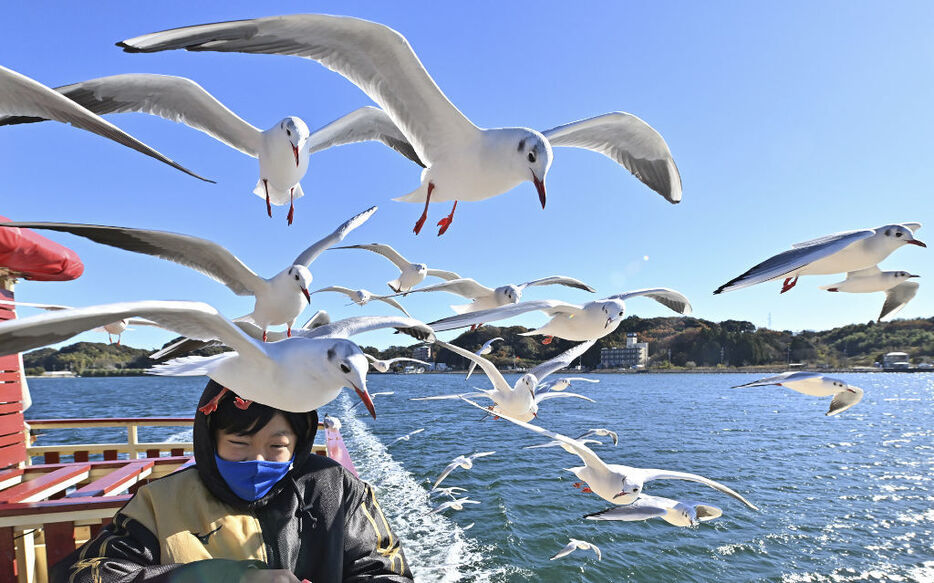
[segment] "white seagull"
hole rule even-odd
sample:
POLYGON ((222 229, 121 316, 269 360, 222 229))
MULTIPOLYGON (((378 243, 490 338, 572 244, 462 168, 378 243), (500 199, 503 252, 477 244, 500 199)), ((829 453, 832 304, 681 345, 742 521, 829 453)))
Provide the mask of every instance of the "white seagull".
POLYGON ((570 387, 573 382, 599 383, 599 379, 593 379, 582 377, 561 377, 547 384, 544 388, 545 388, 551 391, 563 391, 570 387))
POLYGON ((774 385, 786 387, 803 394, 811 396, 822 397, 832 396, 830 407, 826 415, 831 416, 838 414, 857 404, 862 398, 864 393, 861 388, 850 385, 839 379, 812 372, 798 371, 794 372, 787 372, 733 387, 734 388, 744 388, 774 385))
POLYGON ((467 397, 481 397, 491 399, 494 404, 486 409, 493 416, 509 415, 527 422, 538 416, 539 404, 545 400, 555 398, 578 398, 593 402, 593 399, 575 393, 555 392, 542 392, 537 389, 542 380, 550 374, 567 366, 592 346, 594 341, 582 343, 535 367, 516 381, 514 385, 510 385, 492 362, 465 349, 436 339, 435 343, 478 364, 493 385, 493 389, 470 393, 417 398, 411 400, 429 400, 452 399, 467 397))
POLYGON ((424 431, 426 428, 419 428, 409 433, 404 435, 397 438, 392 442, 388 445, 392 445, 401 441, 409 441, 411 437, 424 431))
POLYGON ((340 419, 326 414, 323 419, 322 423, 325 428, 331 429, 337 431, 341 429, 342 425, 340 419))
POLYGON ((683 315, 689 315, 692 309, 688 299, 679 292, 666 288, 650 288, 627 292, 579 305, 553 300, 535 300, 449 317, 430 323, 434 330, 443 331, 510 318, 531 311, 540 310, 551 316, 551 320, 539 328, 520 334, 525 336, 534 335, 544 335, 543 345, 550 343, 553 337, 574 341, 584 341, 595 340, 614 332, 622 321, 625 311, 625 300, 642 296, 650 298, 683 315))
POLYGON ((587 431, 576 438, 577 440, 581 440, 588 437, 593 436, 599 436, 604 437, 608 436, 612 439, 614 446, 618 446, 618 433, 605 428, 594 428, 587 431))
POLYGON ((99 243, 143 254, 151 255, 190 267, 225 285, 238 296, 255 296, 254 311, 237 319, 254 323, 265 332, 268 326, 286 324, 289 335, 298 316, 310 302, 308 287, 313 279, 308 267, 323 251, 344 239, 347 234, 364 223, 378 208, 372 207, 345 222, 329 235, 307 248, 286 268, 271 278, 260 277, 223 246, 205 239, 171 232, 110 226, 63 223, 19 222, 0 223, 1 228, 29 228, 61 231, 84 237, 99 243))
MULTIPOLYGON (((100 329, 108 334, 108 340, 110 344, 114 343, 112 336, 116 336, 116 344, 121 345, 121 336, 131 325, 142 326, 149 326, 160 327, 157 323, 141 318, 129 318, 123 319, 103 325, 100 329)), ((0 299, 0 304, 18 307, 28 307, 50 311, 54 311, 74 309, 72 306, 47 304, 24 302, 20 302, 0 299)))
POLYGON ((574 551, 579 549, 585 551, 590 550, 594 551, 598 560, 602 560, 602 554, 599 548, 592 543, 572 538, 570 538, 568 544, 559 552, 549 559, 553 560, 567 556, 574 551))
POLYGON ((391 297, 375 295, 371 292, 365 289, 354 290, 343 286, 330 286, 311 292, 311 295, 322 292, 335 292, 343 294, 349 297, 352 301, 358 305, 363 306, 373 300, 381 301, 397 309, 402 312, 407 316, 411 317, 404 307, 391 297))
POLYGON ((496 451, 489 451, 487 452, 480 452, 465 456, 461 455, 456 457, 452 462, 448 464, 433 484, 432 489, 433 490, 437 489, 439 484, 455 469, 459 467, 463 469, 468 470, 473 468, 473 460, 486 456, 493 455, 496 451))
MULTIPOLYGON (((492 344, 497 341, 502 341, 503 337, 495 337, 483 343, 480 349, 474 352, 478 356, 486 356, 492 352, 492 344)), ((468 369, 467 375, 465 380, 469 380, 478 363, 472 360, 468 369)))
MULTIPOLYGON (((290 412, 304 412, 317 409, 333 400, 343 387, 352 387, 374 417, 375 413, 366 385, 367 361, 361 349, 346 337, 353 333, 378 327, 371 317, 355 323, 340 322, 305 332, 309 336, 297 336, 277 342, 265 343, 255 340, 209 305, 198 302, 162 301, 145 301, 103 305, 50 312, 31 317, 0 322, 0 354, 10 354, 60 342, 87 330, 125 318, 140 317, 150 319, 164 328, 195 339, 219 340, 234 350, 209 357, 186 357, 149 369, 152 375, 207 376, 248 401, 255 401, 290 412), (330 333, 321 332, 330 326, 330 333)), ((386 318, 380 323, 390 326, 396 325, 428 330, 414 319, 386 318)), ((209 414, 226 391, 222 391, 214 400, 203 407, 202 412, 209 414)))
MULTIPOLYGON (((562 446, 562 442, 555 440, 554 440, 541 444, 525 446, 521 449, 534 449, 539 448, 560 447, 562 446)), ((579 439, 580 443, 587 445, 591 444, 596 445, 603 445, 603 443, 598 440, 592 439, 579 439)))
MULTIPOLYGON (((371 400, 375 400, 376 397, 385 396, 390 396, 396 393, 393 391, 385 391, 381 392, 370 393, 371 400)), ((362 403, 362 401, 354 404, 349 408, 349 411, 352 411, 362 403)))
MULTIPOLYGON (((304 196, 299 180, 306 174, 311 153, 348 143, 369 140, 379 140, 415 161, 420 162, 403 135, 383 111, 372 107, 361 108, 312 133, 303 120, 295 116, 285 117, 267 130, 260 130, 239 117, 193 80, 181 77, 152 74, 133 73, 103 77, 55 88, 57 92, 97 115, 113 113, 136 112, 150 114, 188 125, 258 160, 260 176, 253 193, 265 199, 268 216, 272 216, 271 205, 291 205, 287 217, 288 224, 292 224, 294 213, 293 200, 304 196)), ((42 121, 46 116, 0 116, 0 125, 42 121)))
MULTIPOLYGON (((213 182, 187 169, 90 111, 68 99, 50 88, 28 77, 4 67, 0 66, 0 116, 32 116, 62 122, 91 132, 114 141, 167 164, 192 176, 208 182, 213 182)), ((48 148, 52 154, 59 154, 53 144, 48 148)))
POLYGON ((681 179, 666 142, 657 131, 633 114, 614 112, 560 126, 541 132, 522 127, 489 129, 478 128, 447 99, 401 34, 381 24, 355 18, 313 14, 301 14, 189 26, 140 36, 117 43, 128 52, 153 52, 176 49, 292 55, 315 60, 353 82, 384 110, 403 134, 425 166, 419 188, 398 200, 425 203, 425 209, 413 230, 418 233, 425 222, 429 202, 456 201, 450 214, 438 223, 441 235, 451 223, 458 200, 479 201, 508 191, 525 181, 533 181, 543 208, 546 201, 545 178, 552 161, 552 146, 567 146, 592 150, 610 157, 673 204, 681 201, 681 179))
POLYGON ((469 278, 454 279, 411 290, 411 292, 427 292, 442 291, 472 299, 471 303, 467 304, 450 306, 455 313, 464 314, 518 303, 521 299, 524 289, 531 286, 562 285, 591 292, 596 292, 593 288, 577 279, 565 276, 553 276, 518 284, 509 284, 493 288, 484 286, 469 278))
MULTIPOLYGON (((696 474, 668 470, 639 468, 616 464, 607 464, 588 447, 580 442, 568 437, 505 415, 500 415, 505 419, 531 431, 561 442, 563 449, 580 457, 585 466, 567 469, 574 474, 582 481, 574 484, 576 488, 586 484, 581 492, 593 492, 608 502, 618 505, 631 504, 642 492, 644 483, 652 480, 665 479, 685 480, 701 483, 731 496, 755 510, 759 510, 738 493, 718 482, 696 474)), ((465 398, 463 400, 480 409, 486 409, 480 405, 465 398)))
POLYGON ((908 281, 908 279, 921 277, 904 271, 882 271, 876 266, 865 269, 848 273, 844 281, 819 287, 830 292, 861 293, 886 292, 886 298, 878 319, 881 323, 883 318, 893 315, 903 308, 917 293, 919 286, 917 282, 908 281))
POLYGON ((906 244, 926 247, 926 244, 914 238, 913 234, 922 227, 920 223, 901 223, 872 228, 841 232, 793 245, 792 249, 778 254, 751 268, 741 275, 720 286, 712 293, 717 294, 784 277, 781 294, 794 287, 800 275, 818 275, 854 272, 874 267, 898 248, 906 244))
POLYGON ((404 357, 399 357, 390 359, 382 360, 376 358, 371 355, 367 354, 367 358, 370 362, 371 367, 378 372, 383 373, 388 372, 393 364, 397 362, 413 362, 424 365, 428 367, 432 367, 431 363, 412 358, 404 357))
POLYGON ((449 487, 442 487, 434 488, 428 492, 429 496, 433 494, 441 494, 446 495, 454 499, 456 498, 456 494, 467 491, 467 489, 462 487, 454 486, 449 487))
POLYGON ((712 520, 721 516, 722 512, 721 508, 705 504, 680 501, 667 498, 642 494, 631 504, 624 506, 615 506, 600 512, 584 515, 586 519, 607 521, 611 520, 626 521, 635 521, 646 520, 657 517, 675 526, 686 527, 695 527, 701 522, 712 520))
POLYGON ((433 514, 443 512, 449 509, 459 511, 464 509, 464 504, 479 504, 482 502, 471 500, 465 497, 448 501, 441 504, 426 514, 433 514))
POLYGON ((435 269, 429 269, 425 263, 411 263, 393 248, 385 244, 374 243, 366 244, 335 247, 335 249, 364 249, 379 254, 393 263, 400 271, 400 275, 395 279, 386 283, 394 292, 404 294, 410 292, 414 286, 419 284, 428 276, 436 277, 447 280, 461 279, 459 275, 453 272, 435 269))

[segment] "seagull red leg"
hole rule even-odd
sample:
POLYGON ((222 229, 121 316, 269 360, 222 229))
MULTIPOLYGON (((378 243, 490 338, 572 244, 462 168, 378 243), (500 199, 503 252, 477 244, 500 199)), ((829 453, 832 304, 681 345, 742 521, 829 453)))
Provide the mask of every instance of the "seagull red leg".
POLYGON ((287 337, 290 338, 292 337, 291 329, 290 325, 287 329, 287 337))
POLYGON ((266 204, 268 217, 271 218, 272 216, 270 196, 269 196, 267 179, 263 178, 263 182, 266 195, 266 204))
POLYGON ((290 225, 292 224, 294 215, 294 200, 293 195, 294 191, 294 187, 290 189, 290 207, 289 211, 287 215, 287 224, 290 225))
POLYGON ((413 230, 416 235, 418 235, 424 223, 427 218, 427 214, 430 201, 430 197, 434 187, 433 183, 429 182, 427 190, 425 205, 423 212, 421 216, 417 221, 413 230))
POLYGON ((799 276, 796 276, 792 278, 786 278, 783 283, 781 292, 779 293, 784 293, 788 291, 793 288, 796 284, 799 276))
POLYGON ((552 336, 546 336, 542 339, 541 344, 544 345, 548 345, 552 342, 554 337, 552 336))
POLYGON ((229 389, 223 387, 220 393, 213 398, 206 404, 202 407, 197 410, 205 415, 209 415, 215 411, 221 398, 224 396, 229 389))
POLYGON ((239 397, 235 397, 234 403, 237 408, 241 410, 246 410, 251 404, 253 400, 245 400, 239 397))
POLYGON ((454 213, 456 209, 457 203, 456 199, 451 212, 448 216, 441 219, 437 224, 437 225, 441 227, 438 233, 438 237, 445 233, 453 221, 454 213))
POLYGON ((267 342, 267 332, 264 328, 262 338, 263 342, 267 342))

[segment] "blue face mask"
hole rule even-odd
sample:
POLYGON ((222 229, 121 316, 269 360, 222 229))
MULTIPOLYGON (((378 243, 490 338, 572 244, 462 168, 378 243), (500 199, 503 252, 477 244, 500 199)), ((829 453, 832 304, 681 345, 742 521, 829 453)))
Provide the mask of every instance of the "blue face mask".
POLYGON ((219 472, 233 492, 242 499, 248 501, 255 501, 266 495, 276 483, 284 477, 292 465, 292 459, 284 462, 264 461, 249 461, 233 462, 222 459, 215 453, 216 464, 219 472))

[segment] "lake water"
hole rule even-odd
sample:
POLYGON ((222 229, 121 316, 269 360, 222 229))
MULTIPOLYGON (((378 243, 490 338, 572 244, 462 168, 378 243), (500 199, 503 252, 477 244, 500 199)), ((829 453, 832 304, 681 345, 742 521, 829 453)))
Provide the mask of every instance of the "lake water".
MULTIPOLYGON (((400 538, 417 581, 575 582, 592 581, 773 581, 777 582, 934 581, 934 374, 837 374, 866 392, 861 404, 835 417, 824 416, 830 402, 779 388, 730 389, 758 377, 750 374, 673 374, 593 375, 601 382, 573 388, 597 400, 557 399, 543 402, 537 424, 573 437, 594 426, 619 431, 620 443, 593 447, 606 462, 693 472, 723 482, 761 508, 757 512, 702 484, 682 481, 648 482, 645 493, 707 503, 722 508, 723 516, 694 528, 677 528, 658 519, 642 522, 593 522, 581 518, 610 506, 604 500, 571 487, 576 478, 563 469, 580 465, 578 458, 558 448, 522 450, 521 446, 542 442, 534 434, 503 420, 481 419, 483 413, 460 401, 412 401, 408 398, 488 388, 486 378, 475 375, 466 383, 462 375, 369 375, 369 392, 396 391, 374 399, 379 419, 366 418, 362 407, 349 411, 358 398, 346 391, 323 411, 343 419, 342 432, 361 477, 376 485, 382 506, 400 538), (467 496, 483 502, 443 516, 426 514, 433 506, 426 493, 439 473, 457 455, 492 450, 497 454, 477 460, 472 471, 456 469, 442 485, 467 487, 467 496), (583 550, 551 562, 570 537, 591 541, 602 549, 603 561, 583 550), (398 436, 425 427, 408 441, 389 445, 398 436)), ((190 416, 206 380, 199 378, 30 379, 34 403, 26 418, 144 416, 190 416)), ((140 438, 190 440, 190 433, 154 430, 140 438)), ((71 440, 100 440, 99 433, 90 431, 71 440)))

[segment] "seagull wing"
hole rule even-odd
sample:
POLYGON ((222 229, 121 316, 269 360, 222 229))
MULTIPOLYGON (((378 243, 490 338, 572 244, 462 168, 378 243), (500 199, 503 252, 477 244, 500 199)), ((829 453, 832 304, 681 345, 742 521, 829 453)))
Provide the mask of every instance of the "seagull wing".
POLYGON ((309 330, 293 331, 293 335, 298 335, 308 338, 328 337, 333 338, 348 338, 354 335, 370 331, 387 328, 392 328, 421 340, 426 340, 430 341, 434 339, 433 331, 429 326, 418 320, 411 318, 392 316, 364 316, 344 319, 309 330))
MULTIPOLYGON (((498 416, 524 428, 557 441, 561 442, 563 448, 572 450, 577 455, 581 458, 586 465, 604 471, 609 471, 608 466, 590 448, 578 441, 546 429, 523 422, 502 413, 497 413, 498 416)), ((486 412, 487 409, 465 398, 463 400, 480 409, 486 412)))
POLYGON ((682 197, 682 188, 680 175, 667 144, 657 131, 638 117, 624 112, 612 112, 598 116, 562 125, 542 132, 553 146, 566 146, 586 149, 598 152, 612 159, 623 166, 642 182, 673 204, 680 202, 682 197))
POLYGON ((258 360, 266 360, 266 354, 262 347, 209 305, 198 302, 160 301, 143 301, 101 305, 50 312, 26 318, 10 320, 0 323, 0 353, 9 354, 20 352, 66 340, 79 333, 119 320, 136 316, 148 318, 167 330, 199 340, 219 340, 239 352, 242 356, 258 360))
POLYGON ((574 278, 563 276, 552 276, 523 283, 516 286, 521 289, 532 286, 557 285, 562 285, 590 292, 595 292, 595 289, 588 285, 574 278))
POLYGON ((0 223, 0 227, 15 227, 52 230, 70 233, 106 245, 138 253, 154 256, 192 268, 225 285, 237 295, 255 295, 266 282, 250 269, 224 247, 206 239, 170 232, 88 224, 25 222, 0 223))
POLYGON ((615 506, 599 512, 585 515, 584 518, 591 520, 614 521, 638 521, 645 520, 666 515, 670 506, 660 504, 656 501, 659 497, 649 496, 640 496, 631 504, 623 506, 615 506))
POLYGON ((577 545, 573 542, 569 542, 563 549, 549 559, 552 560, 561 558, 568 555, 572 552, 577 549, 577 545))
POLYGON ((904 226, 910 230, 914 233, 922 227, 922 223, 913 222, 909 222, 907 223, 901 223, 902 226, 904 226))
MULTIPOLYGON (((250 156, 257 157, 262 141, 262 132, 235 114, 194 81, 183 77, 136 73, 103 77, 55 88, 61 94, 97 115, 113 113, 137 112, 155 115, 173 121, 182 123, 199 130, 250 156)), ((42 119, 17 117, 0 118, 0 125, 37 121, 42 119)))
POLYGON ((412 145, 419 159, 430 166, 447 143, 462 143, 475 137, 478 130, 445 96, 429 75, 405 38, 393 29, 377 23, 349 17, 303 14, 209 24, 179 28, 141 36, 117 44, 129 52, 152 52, 175 49, 293 55, 311 59, 340 74, 359 87, 386 112, 412 145))
POLYGON ((406 157, 420 166, 425 167, 406 137, 383 110, 370 106, 365 106, 351 112, 312 133, 307 140, 309 155, 336 146, 365 141, 379 141, 406 157))
POLYGON ((795 372, 787 372, 732 387, 733 388, 744 388, 761 386, 776 385, 786 382, 800 381, 804 380, 819 379, 823 376, 820 373, 801 371, 795 372))
POLYGON ((431 276, 440 278, 449 281, 457 280, 462 279, 460 275, 454 272, 444 270, 432 269, 427 269, 427 276, 431 276))
POLYGON ((903 308, 917 293, 919 286, 917 282, 906 281, 890 289, 886 293, 886 298, 878 319, 880 321, 884 318, 895 314, 903 308))
POLYGON ((330 317, 326 310, 318 310, 302 327, 302 329, 310 330, 330 323, 330 317))
POLYGON ((461 464, 461 460, 462 456, 460 456, 448 464, 433 484, 432 489, 437 488, 440 483, 456 468, 461 464))
POLYGON ((434 396, 428 397, 412 398, 408 399, 414 401, 439 400, 444 400, 468 398, 483 398, 483 397, 492 399, 492 394, 495 391, 491 391, 467 393, 434 396))
POLYGON ((691 314, 692 308, 688 299, 681 293, 668 288, 649 288, 626 292, 612 296, 606 299, 616 299, 627 300, 634 297, 644 296, 652 299, 680 314, 687 315, 691 314))
POLYGON ((576 359, 582 355, 594 345, 597 340, 592 340, 579 344, 551 359, 533 368, 530 372, 540 382, 549 375, 570 365, 576 359))
POLYGON ((511 388, 500 372, 493 363, 483 357, 463 348, 436 339, 435 343, 479 365, 491 382, 496 390, 502 392, 508 392, 511 388))
POLYGON ((735 498, 754 510, 759 510, 756 506, 751 503, 738 493, 726 486, 715 481, 702 476, 690 473, 657 469, 633 469, 643 475, 643 481, 649 481, 661 479, 674 479, 699 482, 735 498))
POLYGON ((535 396, 535 402, 538 403, 548 399, 565 397, 570 398, 577 398, 589 401, 590 402, 596 402, 595 400, 586 396, 574 393, 558 392, 546 392, 535 396))
POLYGON ((408 317, 412 317, 403 306, 399 302, 394 299, 389 297, 379 296, 374 296, 373 299, 376 300, 381 301, 397 309, 403 313, 408 317))
POLYGON ((376 211, 378 207, 373 206, 351 218, 339 226, 336 230, 326 237, 320 240, 308 248, 297 257, 292 265, 302 265, 309 266, 323 251, 340 242, 344 239, 346 235, 367 221, 376 211))
POLYGON ((494 294, 494 289, 482 285, 469 278, 456 278, 454 279, 445 281, 404 292, 393 294, 393 296, 404 295, 408 293, 442 291, 473 299, 494 294))
POLYGON ((0 66, 0 115, 26 116, 59 121, 91 132, 110 139, 171 166, 192 176, 208 182, 213 182, 187 169, 123 131, 114 125, 50 88, 30 78, 4 67, 0 66))
POLYGON ((783 277, 814 262, 839 252, 853 243, 872 236, 876 233, 870 229, 845 232, 794 245, 792 249, 778 254, 756 265, 737 277, 732 279, 715 290, 713 294, 719 294, 724 292, 747 287, 759 283, 783 277))
POLYGON ((826 415, 831 416, 836 415, 850 408, 860 402, 863 396, 863 389, 856 387, 848 386, 848 388, 835 394, 831 402, 830 407, 826 415))
POLYGON ((355 290, 341 286, 328 286, 330 287, 321 288, 310 293, 314 294, 322 292, 335 292, 343 294, 351 298, 355 290))
POLYGON ((523 314, 530 311, 539 310, 547 311, 570 309, 580 309, 574 305, 555 300, 533 300, 499 307, 456 315, 429 323, 435 331, 445 331, 477 324, 492 322, 509 318, 523 314))
POLYGON ((428 366, 431 366, 431 363, 430 363, 417 359, 405 357, 396 357, 398 358, 393 358, 386 361, 385 362, 390 365, 397 362, 412 362, 428 366))
POLYGON ((68 309, 73 309, 72 306, 59 305, 36 303, 13 301, 0 299, 0 304, 2 304, 17 307, 27 307, 41 309, 49 311, 63 310, 68 309))
POLYGON ((412 264, 400 254, 396 250, 390 246, 385 244, 371 243, 373 244, 363 244, 335 247, 335 249, 364 249, 381 255, 388 259, 401 270, 407 269, 412 264))

